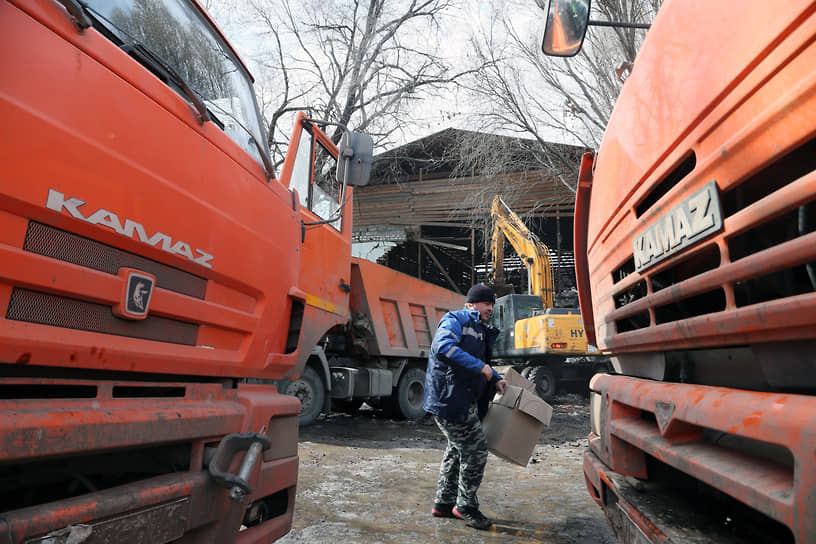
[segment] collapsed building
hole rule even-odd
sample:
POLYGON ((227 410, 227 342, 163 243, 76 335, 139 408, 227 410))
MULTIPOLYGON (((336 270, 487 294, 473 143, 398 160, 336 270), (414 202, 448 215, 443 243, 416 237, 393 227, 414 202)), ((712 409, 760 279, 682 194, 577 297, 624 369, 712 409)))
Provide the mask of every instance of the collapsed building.
MULTIPOLYGON (((487 134, 455 129, 447 129, 375 156, 370 185, 355 189, 353 240, 356 254, 405 273, 462 293, 472 284, 488 280, 490 269, 490 204, 495 194, 502 194, 504 199, 549 249, 556 292, 574 290, 575 280, 573 253, 573 213, 578 164, 585 149, 581 147, 487 134)), ((510 248, 505 259, 505 280, 514 285, 516 292, 523 293, 527 287, 526 268, 510 248)))

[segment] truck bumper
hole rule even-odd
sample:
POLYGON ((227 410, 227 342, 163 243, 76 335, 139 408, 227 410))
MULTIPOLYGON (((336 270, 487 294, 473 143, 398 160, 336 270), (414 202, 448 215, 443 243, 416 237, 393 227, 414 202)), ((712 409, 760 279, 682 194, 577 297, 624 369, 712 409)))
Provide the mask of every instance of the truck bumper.
POLYGON ((583 465, 586 484, 592 498, 598 505, 602 507, 619 541, 634 544, 661 543, 670 542, 665 534, 630 503, 624 495, 622 487, 617 484, 625 481, 625 477, 608 469, 592 451, 587 450, 584 455, 583 465))
POLYGON ((601 404, 589 438, 590 450, 585 457, 584 470, 593 498, 604 508, 611 520, 621 509, 652 542, 667 536, 668 541, 728 542, 741 533, 746 541, 803 543, 814 542, 815 468, 812 455, 816 448, 815 427, 816 400, 813 396, 749 391, 710 386, 664 382, 603 374, 594 376, 590 389, 601 404), (672 533, 678 527, 695 528, 703 536, 672 533), (773 535, 765 539, 759 537, 759 532, 773 535), (724 536, 710 537, 724 530, 724 536))
MULTIPOLYGON (((175 543, 233 543, 272 542, 291 528, 298 471, 298 428, 299 402, 266 384, 240 384, 236 389, 220 383, 152 382, 116 382, 77 380, 8 378, 0 380, 0 389, 8 395, 19 393, 18 398, 0 399, 0 468, 5 482, 12 483, 3 496, 5 512, 0 513, 0 542, 34 543, 51 536, 48 542, 81 542, 85 544, 116 542, 175 543), (213 454, 228 434, 253 432, 265 435, 272 443, 242 477, 249 487, 248 494, 239 500, 230 499, 230 490, 211 476, 208 467, 213 454), (245 520, 253 526, 241 530, 245 520)), ((247 451, 239 448, 224 458, 224 474, 237 474, 247 451)))
POLYGON ((85 544, 100 544, 110 542, 133 542, 168 543, 182 538, 185 543, 223 542, 250 543, 271 542, 288 532, 292 522, 298 461, 297 457, 261 463, 259 478, 263 484, 255 489, 253 498, 277 494, 276 501, 285 509, 283 513, 259 525, 239 532, 248 502, 238 503, 228 499, 228 490, 215 484, 206 472, 182 473, 161 476, 69 499, 5 513, 0 531, 0 542, 39 542, 44 535, 55 535, 53 542, 81 542, 85 544), (73 533, 75 540, 67 540, 73 533))

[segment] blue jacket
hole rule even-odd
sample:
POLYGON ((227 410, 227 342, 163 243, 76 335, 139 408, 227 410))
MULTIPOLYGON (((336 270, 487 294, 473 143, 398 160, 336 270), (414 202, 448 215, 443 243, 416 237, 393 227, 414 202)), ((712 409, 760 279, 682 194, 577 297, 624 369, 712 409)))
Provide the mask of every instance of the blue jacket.
MULTIPOLYGON (((489 355, 499 331, 482 323, 476 310, 463 309, 445 314, 441 320, 432 343, 426 373, 423 406, 425 411, 448 420, 463 422, 471 404, 475 404, 484 391, 487 381, 480 371, 489 359, 489 355)), ((493 383, 500 380, 501 376, 493 370, 493 383)))

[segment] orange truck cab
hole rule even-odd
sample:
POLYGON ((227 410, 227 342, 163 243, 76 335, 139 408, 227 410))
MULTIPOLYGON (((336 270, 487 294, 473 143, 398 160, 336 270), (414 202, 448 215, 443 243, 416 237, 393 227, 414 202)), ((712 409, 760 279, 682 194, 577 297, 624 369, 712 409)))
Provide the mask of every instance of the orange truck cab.
MULTIPOLYGON (((628 542, 816 542, 816 132, 816 4, 811 0, 720 1, 668 0, 661 6, 616 104, 597 156, 585 156, 580 175, 575 217, 575 254, 581 310, 589 340, 612 357, 615 373, 596 375, 590 384, 592 414, 589 447, 583 460, 588 492, 605 511, 620 540, 628 542)), ((553 2, 561 20, 587 15, 586 2, 553 2)), ((582 36, 587 27, 556 33, 555 49, 570 51, 569 36, 582 36)))
POLYGON ((298 400, 261 381, 296 377, 323 332, 347 320, 352 186, 364 182, 370 165, 371 138, 348 132, 338 147, 311 121, 300 115, 280 181, 274 177, 249 72, 196 0, 61 1, 53 0, 1 0, 0 9, 0 371, 0 542, 27 542, 59 537, 72 542, 271 542, 291 527, 297 477, 298 400))

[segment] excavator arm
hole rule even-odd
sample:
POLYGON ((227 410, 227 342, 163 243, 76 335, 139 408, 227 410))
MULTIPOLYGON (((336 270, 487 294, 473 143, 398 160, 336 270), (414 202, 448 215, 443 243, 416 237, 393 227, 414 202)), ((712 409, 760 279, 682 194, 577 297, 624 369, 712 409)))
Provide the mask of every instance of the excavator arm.
POLYGON ((530 293, 541 296, 544 309, 553 307, 553 280, 552 271, 548 248, 527 228, 523 222, 507 205, 502 199, 500 195, 496 195, 491 206, 492 231, 491 242, 491 253, 494 266, 493 279, 495 284, 503 284, 504 240, 508 240, 519 256, 528 268, 530 283, 530 293))

